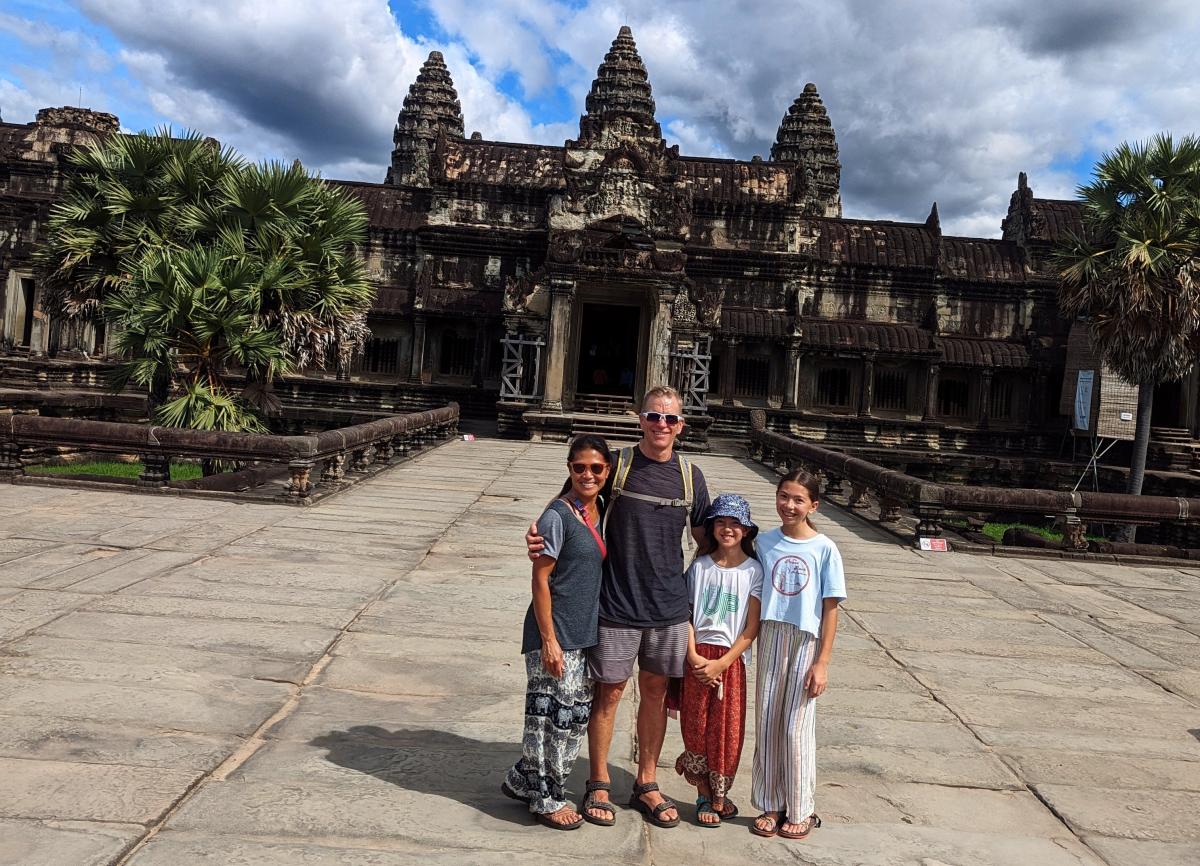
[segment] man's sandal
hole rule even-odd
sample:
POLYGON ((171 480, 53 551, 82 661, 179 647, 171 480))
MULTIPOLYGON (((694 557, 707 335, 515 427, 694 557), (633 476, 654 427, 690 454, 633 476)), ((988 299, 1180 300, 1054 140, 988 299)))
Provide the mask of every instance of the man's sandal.
POLYGON ((786 816, 781 813, 764 812, 757 817, 750 825, 750 832, 756 835, 767 838, 775 837, 778 833, 780 824, 786 820, 786 816), (764 821, 768 823, 768 828, 760 828, 759 824, 764 821))
POLYGON ((611 802, 598 800, 593 793, 597 791, 611 792, 611 783, 602 781, 588 780, 585 786, 585 798, 578 810, 583 819, 595 825, 602 826, 613 826, 615 822, 616 809, 611 802), (599 818, 588 813, 592 808, 610 813, 610 818, 599 818))
POLYGON ((561 809, 553 813, 534 813, 536 820, 543 825, 552 829, 559 830, 574 830, 579 828, 583 822, 583 816, 577 814, 576 820, 572 822, 559 822, 554 820, 552 816, 563 810, 561 809))
POLYGON ((707 828, 715 828, 720 826, 722 818, 721 814, 713 807, 710 800, 707 797, 701 796, 696 799, 697 813, 697 824, 702 827, 707 828), (716 816, 716 821, 704 821, 701 816, 710 815, 716 816))
POLYGON ((664 796, 663 801, 656 806, 652 807, 645 803, 641 798, 645 794, 661 790, 656 782, 649 782, 644 784, 635 784, 630 800, 629 805, 641 812, 645 820, 661 828, 671 828, 677 826, 680 822, 678 815, 673 819, 669 820, 661 818, 662 813, 671 809, 677 809, 676 804, 670 799, 664 796))
POLYGON ((789 832, 783 829, 783 824, 779 824, 778 835, 783 838, 799 840, 807 837, 813 829, 820 828, 822 824, 820 817, 814 813, 807 818, 800 822, 796 822, 801 829, 799 832, 789 832))

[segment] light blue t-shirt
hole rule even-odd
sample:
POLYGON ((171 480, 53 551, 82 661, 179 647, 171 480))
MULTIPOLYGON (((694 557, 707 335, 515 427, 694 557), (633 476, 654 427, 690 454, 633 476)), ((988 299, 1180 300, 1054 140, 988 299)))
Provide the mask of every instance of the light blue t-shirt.
POLYGON ((797 540, 784 535, 780 527, 760 535, 756 542, 759 558, 764 570, 761 618, 790 623, 815 636, 819 636, 824 598, 846 599, 847 595, 842 560, 837 547, 826 535, 820 534, 806 540, 797 540))

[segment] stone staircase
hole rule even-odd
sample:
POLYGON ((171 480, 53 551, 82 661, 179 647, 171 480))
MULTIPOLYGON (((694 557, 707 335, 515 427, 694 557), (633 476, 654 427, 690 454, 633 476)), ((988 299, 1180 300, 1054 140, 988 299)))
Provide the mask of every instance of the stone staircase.
POLYGON ((1189 430, 1185 428, 1152 427, 1147 462, 1155 468, 1181 472, 1196 471, 1200 470, 1200 442, 1192 437, 1189 430))
POLYGON ((597 415, 616 415, 629 414, 633 417, 636 413, 635 408, 631 400, 626 396, 586 394, 588 395, 577 395, 574 401, 576 412, 597 415))

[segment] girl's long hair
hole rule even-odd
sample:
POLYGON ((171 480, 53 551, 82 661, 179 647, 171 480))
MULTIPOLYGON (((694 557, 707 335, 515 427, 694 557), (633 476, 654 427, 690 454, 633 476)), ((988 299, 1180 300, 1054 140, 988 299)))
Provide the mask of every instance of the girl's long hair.
MULTIPOLYGON (((797 484, 805 489, 811 501, 816 505, 820 500, 821 486, 819 478, 815 475, 803 469, 794 469, 782 477, 777 484, 777 493, 784 484, 789 482, 797 484)), ((810 516, 806 516, 806 522, 811 528, 816 528, 810 516)))
MULTIPOLYGON (((571 462, 578 454, 586 450, 594 450, 600 454, 611 472, 612 466, 612 453, 610 447, 604 438, 600 435, 584 433, 577 436, 570 443, 567 460, 571 462)), ((564 496, 572 490, 572 482, 570 472, 558 496, 564 496)))
MULTIPOLYGON (((696 557, 710 555, 716 551, 719 546, 715 538, 715 518, 704 521, 704 537, 697 546, 696 557)), ((757 559, 756 547, 754 541, 749 535, 749 530, 743 527, 745 534, 741 540, 740 545, 741 549, 749 558, 757 559)))

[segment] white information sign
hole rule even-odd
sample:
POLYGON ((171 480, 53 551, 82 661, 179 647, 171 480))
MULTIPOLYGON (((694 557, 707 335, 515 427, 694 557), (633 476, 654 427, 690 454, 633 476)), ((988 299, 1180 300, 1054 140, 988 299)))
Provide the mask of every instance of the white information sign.
POLYGON ((1077 385, 1074 406, 1074 421, 1073 426, 1075 430, 1086 431, 1090 429, 1090 416, 1092 403, 1094 380, 1094 370, 1079 370, 1077 376, 1077 385))

